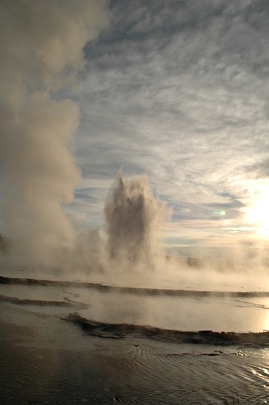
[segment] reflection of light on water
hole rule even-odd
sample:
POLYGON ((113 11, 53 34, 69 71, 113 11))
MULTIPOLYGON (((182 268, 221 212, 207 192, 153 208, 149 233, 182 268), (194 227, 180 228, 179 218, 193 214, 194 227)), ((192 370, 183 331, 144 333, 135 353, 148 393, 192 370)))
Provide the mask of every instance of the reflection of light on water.
POLYGON ((269 331, 269 310, 266 310, 266 313, 264 321, 264 325, 263 330, 265 331, 269 331))
MULTIPOLYGON (((269 387, 269 385, 268 376, 269 372, 267 368, 265 368, 257 366, 256 369, 252 368, 250 368, 251 373, 256 377, 254 378, 262 382, 263 382, 262 387, 266 390, 264 391, 268 391, 269 387)), ((267 400, 264 399, 262 403, 267 403, 267 400)))

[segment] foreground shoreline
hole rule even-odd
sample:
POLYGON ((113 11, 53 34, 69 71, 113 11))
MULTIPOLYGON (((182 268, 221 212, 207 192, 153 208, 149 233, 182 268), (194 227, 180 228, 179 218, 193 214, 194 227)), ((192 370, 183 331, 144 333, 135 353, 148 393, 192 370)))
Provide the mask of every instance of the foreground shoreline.
POLYGON ((265 403, 268 398, 268 363, 269 349, 252 346, 219 346, 213 345, 166 342, 146 338, 130 331, 130 335, 126 334, 127 339, 116 339, 108 335, 106 339, 100 336, 88 333, 90 324, 96 330, 113 328, 117 330, 117 325, 88 322, 86 331, 86 322, 83 318, 81 325, 75 325, 73 321, 66 322, 57 316, 51 316, 50 312, 46 315, 24 310, 7 302, 5 306, 5 316, 0 317, 1 358, 0 377, 0 403, 34 405, 52 404, 56 405, 95 404, 101 405, 122 403, 133 405, 170 404, 225 403, 229 404, 240 403, 244 404, 265 403))
POLYGON ((269 291, 221 291, 181 289, 156 288, 138 287, 117 286, 91 282, 71 281, 48 280, 44 279, 23 278, 0 276, 0 285, 13 285, 36 286, 73 287, 95 289, 101 292, 109 291, 120 292, 131 294, 152 295, 162 295, 184 297, 213 297, 217 298, 228 297, 248 298, 259 297, 263 298, 265 297, 269 297, 269 291))
POLYGON ((120 324, 100 322, 89 320, 83 317, 78 313, 70 313, 68 316, 62 319, 79 326, 86 334, 96 337, 114 339, 123 339, 128 337, 137 338, 143 338, 155 340, 162 342, 181 344, 184 343, 191 344, 227 346, 239 346, 260 348, 269 347, 269 331, 259 332, 247 332, 243 333, 233 332, 216 332, 211 330, 191 331, 187 331, 173 330, 141 325, 127 324, 120 324))

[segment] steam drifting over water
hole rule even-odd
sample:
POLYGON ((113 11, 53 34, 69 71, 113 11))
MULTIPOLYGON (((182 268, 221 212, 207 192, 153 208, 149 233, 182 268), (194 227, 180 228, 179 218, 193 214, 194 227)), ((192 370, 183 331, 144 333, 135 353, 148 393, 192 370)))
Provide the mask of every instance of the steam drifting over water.
MULTIPOLYGON (((229 88, 238 89, 230 79, 233 72, 248 84, 242 98, 249 93, 249 78, 229 64, 229 56, 216 52, 219 42, 230 51, 231 38, 236 38, 234 52, 236 61, 240 59, 240 20, 236 16, 236 6, 219 1, 216 9, 209 2, 139 1, 129 2, 102 0, 0 0, 0 268, 0 359, 0 403, 116 403, 187 403, 237 402, 239 386, 246 402, 268 399, 268 261, 245 248, 232 254, 230 247, 227 257, 185 258, 164 250, 162 242, 163 223, 168 209, 154 194, 159 191, 170 202, 185 202, 176 207, 178 229, 182 218, 195 222, 195 215, 188 206, 199 206, 205 219, 215 210, 213 222, 216 229, 230 208, 235 217, 243 203, 237 194, 218 183, 233 170, 240 172, 238 164, 231 165, 229 144, 240 147, 230 127, 236 120, 244 130, 237 116, 246 121, 251 118, 255 125, 263 121, 257 112, 264 101, 259 85, 252 83, 253 97, 247 106, 218 84, 225 85, 224 74, 229 78, 229 88), (107 178, 123 164, 127 178, 120 171, 104 202, 104 225, 92 231, 77 227, 65 207, 74 203, 74 192, 81 181, 91 178, 98 182, 103 173, 94 159, 85 174, 82 154, 75 154, 75 136, 94 145, 90 160, 98 149, 94 143, 104 143, 106 152, 112 143, 116 151, 106 170, 107 178), (210 98, 202 84, 205 71, 208 76, 210 98), (127 153, 133 124, 135 148, 127 153), (203 49, 212 37, 217 37, 211 52, 203 49), (214 81, 214 69, 207 69, 207 57, 219 72, 214 81), (152 173, 130 177, 130 173, 143 173, 152 164, 152 173), (229 139, 220 116, 229 122, 229 139), (202 141, 195 137, 207 132, 207 127, 210 133, 202 141), (166 186, 158 190, 156 177, 160 179, 166 186), (211 143, 221 138, 219 153, 212 157, 220 143, 211 143), (222 114, 228 104, 233 114, 222 114), (219 111, 214 107, 219 96, 221 100, 219 111), (97 114, 101 128, 93 126, 97 114), (217 165, 207 166, 206 160, 212 160, 217 165), (186 189, 187 178, 191 183, 190 191, 186 189), (204 103, 210 111, 199 109, 204 103), (200 177, 201 163, 206 169, 200 177), (200 148, 204 154, 199 162, 200 148), (169 185, 175 189, 169 195, 169 185), (199 130, 189 127, 192 122, 199 130), (224 35, 228 29, 233 36, 224 35), (128 108, 122 108, 128 99, 128 108), (80 92, 83 85, 88 91, 80 92), (161 168, 157 156, 162 158, 161 168)), ((254 143, 245 142, 243 149, 259 143, 261 133, 251 126, 249 130, 254 143)), ((247 9, 247 17, 253 14, 256 33, 268 25, 255 20, 255 9, 247 9)), ((228 237, 240 228, 240 222, 229 226, 228 237)), ((255 159, 242 160, 250 171, 255 163, 255 159)), ((87 189, 79 201, 96 195, 87 189)), ((261 154, 260 169, 269 169, 261 154)), ((249 31, 256 54, 256 35, 249 31)), ((264 65, 263 59, 257 62, 254 70, 264 65)), ((242 150, 234 159, 241 162, 242 150)), ((188 241, 187 234, 178 239, 188 241)))

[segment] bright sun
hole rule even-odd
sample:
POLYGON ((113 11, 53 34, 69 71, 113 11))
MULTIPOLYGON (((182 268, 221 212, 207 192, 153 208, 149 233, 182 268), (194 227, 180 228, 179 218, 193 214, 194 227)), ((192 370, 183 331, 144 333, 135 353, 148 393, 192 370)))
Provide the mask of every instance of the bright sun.
POLYGON ((269 238, 269 186, 262 185, 257 191, 251 199, 248 206, 245 209, 245 219, 255 227, 257 232, 260 236, 265 238, 269 238))

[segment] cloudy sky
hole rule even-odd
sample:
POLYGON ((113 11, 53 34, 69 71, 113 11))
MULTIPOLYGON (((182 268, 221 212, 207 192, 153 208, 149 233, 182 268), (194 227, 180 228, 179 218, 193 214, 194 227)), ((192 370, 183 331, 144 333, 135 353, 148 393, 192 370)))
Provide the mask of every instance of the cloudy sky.
MULTIPOLYGON (((269 3, 265 0, 134 0, 113 0, 101 3, 103 7, 98 16, 98 22, 88 14, 83 17, 96 28, 93 33, 80 37, 79 41, 71 41, 73 47, 80 46, 86 63, 75 66, 76 79, 70 86, 66 85, 59 88, 50 81, 48 86, 51 97, 56 100, 68 99, 80 109, 80 120, 75 134, 74 151, 75 164, 81 172, 81 181, 74 180, 75 198, 66 200, 65 210, 77 228, 91 229, 104 227, 103 211, 105 198, 120 168, 123 167, 123 176, 128 178, 145 173, 156 197, 165 202, 172 213, 169 221, 162 226, 161 235, 166 246, 182 250, 200 247, 213 249, 264 240, 269 236, 268 208, 269 204, 269 140, 268 135, 269 79, 269 3)), ((76 7, 78 3, 73 0, 74 24, 79 24, 76 7)), ((42 13, 53 13, 52 9, 44 1, 42 13)), ((33 45, 33 50, 40 46, 38 42, 33 45)), ((65 18, 64 12, 58 19, 65 18)), ((25 16, 24 27, 28 24, 25 16)))
POLYGON ((175 245, 201 244, 205 245, 232 244, 238 239, 247 240, 255 236, 257 223, 249 220, 246 214, 246 207, 255 204, 254 195, 261 194, 260 198, 266 197, 269 169, 268 143, 269 57, 269 4, 265 1, 169 1, 137 1, 130 2, 117 0, 110 3, 110 25, 102 32, 97 40, 88 43, 84 49, 87 64, 79 79, 76 97, 81 113, 80 129, 77 135, 77 148, 76 161, 82 171, 83 181, 76 191, 75 209, 82 214, 89 226, 102 224, 102 208, 107 189, 121 166, 126 177, 146 172, 155 193, 173 209, 172 222, 165 227, 166 242, 175 245))

